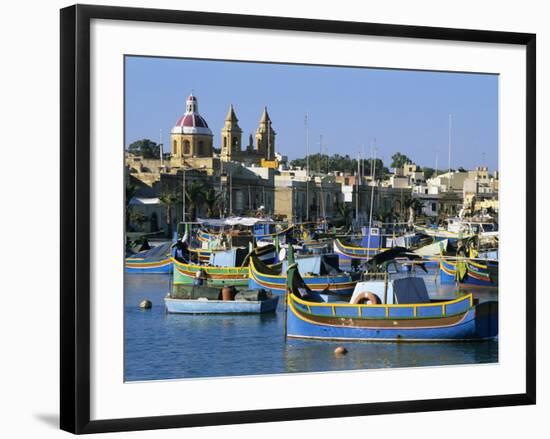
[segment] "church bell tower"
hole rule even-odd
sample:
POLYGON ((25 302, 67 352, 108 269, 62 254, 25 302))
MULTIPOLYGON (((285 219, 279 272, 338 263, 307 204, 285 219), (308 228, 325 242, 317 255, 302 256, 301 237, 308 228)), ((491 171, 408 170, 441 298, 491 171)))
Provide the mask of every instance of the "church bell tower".
POLYGON ((241 154, 241 143, 242 131, 238 124, 238 119, 236 116, 233 105, 230 105, 225 121, 224 126, 221 131, 222 144, 221 147, 221 159, 224 161, 236 160, 241 154))
POLYGON ((256 131, 256 149, 258 153, 263 159, 271 161, 275 159, 275 136, 276 134, 271 125, 271 120, 267 111, 267 107, 265 107, 258 127, 256 131))

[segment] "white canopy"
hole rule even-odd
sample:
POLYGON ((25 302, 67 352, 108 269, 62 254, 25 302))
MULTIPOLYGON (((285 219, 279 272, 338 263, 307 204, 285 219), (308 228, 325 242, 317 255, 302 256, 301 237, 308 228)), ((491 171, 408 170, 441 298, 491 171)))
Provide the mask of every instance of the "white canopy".
POLYGON ((241 217, 227 217, 229 218, 217 219, 205 219, 197 218, 197 221, 201 224, 218 227, 225 226, 232 226, 239 225, 248 226, 252 226, 259 223, 273 223, 273 219, 269 218, 241 217))
POLYGON ((157 205, 161 204, 160 199, 156 197, 152 198, 138 197, 132 197, 129 202, 130 205, 157 205))

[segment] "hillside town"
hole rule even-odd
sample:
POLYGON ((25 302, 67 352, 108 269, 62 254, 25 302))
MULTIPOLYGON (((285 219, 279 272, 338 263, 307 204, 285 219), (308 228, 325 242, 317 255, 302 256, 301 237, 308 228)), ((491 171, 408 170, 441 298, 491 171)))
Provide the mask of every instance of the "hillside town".
MULTIPOLYGON (((322 154, 310 154, 301 159, 291 160, 279 153, 275 129, 266 106, 260 115, 256 133, 246 136, 240 127, 236 109, 230 103, 225 119, 216 120, 214 124, 221 126, 220 137, 216 136, 199 110, 198 98, 192 94, 186 100, 185 113, 177 119, 171 131, 169 153, 164 145, 145 139, 132 141, 125 150, 127 231, 169 236, 180 222, 191 222, 199 218, 221 218, 233 216, 266 217, 290 223, 312 222, 359 227, 373 221, 437 224, 444 218, 466 213, 471 216, 498 213, 499 175, 483 164, 472 169, 434 169, 415 164, 414 160, 396 151, 389 167, 375 156, 376 149, 370 158, 322 154)), ((304 153, 309 145, 304 145, 304 153)))

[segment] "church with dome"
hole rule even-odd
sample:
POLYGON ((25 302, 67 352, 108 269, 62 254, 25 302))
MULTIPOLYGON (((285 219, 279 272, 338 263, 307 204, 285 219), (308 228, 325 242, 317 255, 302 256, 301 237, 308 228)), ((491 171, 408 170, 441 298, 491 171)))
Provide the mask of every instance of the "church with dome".
MULTIPOLYGON (((159 197, 163 194, 181 193, 182 181, 188 187, 195 183, 199 184, 205 189, 212 188, 220 194, 220 200, 217 215, 223 216, 253 214, 258 211, 270 215, 275 212, 275 176, 278 171, 279 162, 276 158, 276 135, 266 106, 259 115, 259 121, 255 133, 244 137, 248 140, 243 145, 243 131, 240 126, 236 111, 233 105, 229 105, 225 119, 220 118, 220 136, 214 134, 206 118, 199 112, 199 99, 192 93, 186 98, 184 114, 178 117, 170 132, 170 152, 166 151, 158 158, 148 158, 128 152, 125 160, 128 182, 133 186, 139 188, 138 196, 139 200, 149 200, 148 207, 139 207, 146 217, 151 217, 154 208, 156 217, 165 219, 155 224, 173 223, 169 228, 174 229, 183 216, 182 203, 174 203, 171 219, 166 216, 165 209, 159 197)), ((208 214, 202 205, 196 207, 196 215, 201 218, 208 214)), ((185 218, 193 220, 188 209, 185 218)), ((152 231, 156 227, 150 226, 152 231)))
MULTIPOLYGON (((205 119, 200 115, 197 97, 192 94, 186 100, 185 113, 179 118, 171 131, 171 167, 180 167, 184 166, 214 168, 212 161, 216 156, 213 143, 214 136, 205 119)), ((234 106, 230 104, 221 132, 221 141, 219 159, 225 162, 240 162, 249 166, 276 167, 275 154, 275 134, 266 106, 263 111, 255 135, 255 142, 250 134, 247 147, 242 149, 242 130, 239 126, 234 106)))

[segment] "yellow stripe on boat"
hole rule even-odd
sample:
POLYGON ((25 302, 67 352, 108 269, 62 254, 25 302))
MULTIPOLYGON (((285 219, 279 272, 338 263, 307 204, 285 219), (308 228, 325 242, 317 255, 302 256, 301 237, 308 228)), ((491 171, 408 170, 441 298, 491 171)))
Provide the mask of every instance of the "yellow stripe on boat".
POLYGON ((308 302, 296 296, 289 292, 288 296, 290 300, 296 301, 298 303, 305 306, 318 307, 329 307, 344 308, 355 307, 370 308, 374 307, 391 309, 395 308, 416 307, 432 307, 453 305, 462 301, 469 300, 472 307, 473 303, 473 292, 466 295, 450 301, 438 302, 432 302, 424 304, 360 304, 338 303, 328 303, 308 302))
MULTIPOLYGON (((296 310, 292 301, 298 299, 290 293, 288 295, 288 306, 293 315, 303 321, 318 326, 342 327, 342 325, 326 323, 326 322, 321 323, 308 319, 296 310)), ((466 317, 468 311, 464 311, 462 319, 458 322, 451 323, 446 325, 439 325, 435 327, 440 328, 455 326, 463 321, 466 317)), ((374 306, 378 306, 387 307, 392 305, 350 305, 353 306, 359 306, 358 310, 362 306, 370 307, 374 306)), ((414 329, 429 329, 434 328, 434 326, 415 326, 414 329)), ((342 305, 326 304, 325 305, 332 307, 333 311, 335 306, 340 306, 342 305)), ((386 317, 388 313, 388 308, 386 308, 386 317)), ((395 320, 399 320, 399 318, 391 317, 395 320)), ((411 307, 413 305, 402 305, 411 307)), ((414 306, 421 306, 421 304, 417 304, 419 305, 414 306)))

